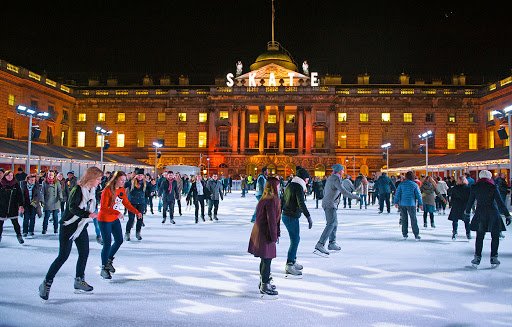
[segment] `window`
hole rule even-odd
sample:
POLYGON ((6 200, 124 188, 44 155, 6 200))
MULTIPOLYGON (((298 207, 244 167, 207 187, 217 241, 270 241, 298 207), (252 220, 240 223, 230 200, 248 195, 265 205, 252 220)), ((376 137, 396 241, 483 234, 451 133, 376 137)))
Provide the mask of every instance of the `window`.
POLYGON ((403 116, 403 121, 407 123, 411 123, 413 121, 412 118, 412 113, 404 113, 403 116))
POLYGON ((338 132, 337 146, 341 148, 347 148, 347 134, 344 132, 338 132))
POLYGON ((146 121, 146 117, 145 113, 137 113, 137 121, 140 122, 144 122, 146 121))
POLYGON ((285 148, 295 148, 295 133, 286 133, 285 136, 285 148))
POLYGON ((50 105, 48 105, 48 112, 51 118, 54 119, 56 118, 55 106, 52 104, 50 105))
POLYGON ((258 133, 249 133, 249 139, 248 137, 249 144, 248 148, 258 148, 259 139, 258 137, 258 133))
POLYGON ((77 134, 77 147, 85 147, 85 131, 78 131, 77 134))
POLYGON ((206 122, 207 120, 207 113, 199 113, 199 122, 206 122))
POLYGON ((68 122, 69 118, 69 114, 68 110, 63 110, 63 116, 62 121, 63 123, 68 122))
POLYGON ((34 109, 39 109, 38 105, 38 101, 36 100, 31 100, 31 104, 30 107, 34 109))
POLYGON ((478 134, 476 133, 469 133, 469 149, 472 150, 477 150, 478 148, 478 143, 477 145, 478 138, 478 134))
POLYGON ((159 139, 164 140, 164 144, 165 142, 165 131, 157 131, 157 139, 159 139))
POLYGON ((428 122, 434 122, 435 118, 434 120, 434 114, 432 113, 427 113, 426 116, 425 121, 428 122))
POLYGON ((67 130, 62 130, 61 133, 61 146, 68 146, 68 130, 66 129, 67 130))
POLYGON ((291 124, 295 123, 295 114, 287 114, 286 117, 286 123, 290 123, 291 124))
POLYGON ((256 114, 249 114, 249 123, 258 123, 258 115, 256 114))
POLYGON ((390 118, 390 113, 382 113, 381 116, 381 121, 384 122, 390 122, 391 116, 390 118))
POLYGON ((316 114, 316 121, 319 122, 325 122, 326 120, 326 115, 325 111, 317 111, 316 114))
POLYGON ((275 124, 277 121, 277 115, 273 114, 269 114, 268 117, 268 123, 271 124, 275 124))
POLYGON ((368 113, 360 113, 360 122, 368 122, 368 113))
POLYGON ((490 130, 489 132, 488 130, 488 148, 492 148, 496 147, 494 145, 494 130, 490 130))
POLYGON ((101 147, 102 145, 102 135, 98 135, 97 133, 96 138, 96 147, 101 147))
POLYGON ((447 133, 447 149, 456 149, 456 143, 455 145, 456 138, 456 134, 454 133, 447 133))
POLYGON ((14 106, 15 102, 15 96, 13 94, 9 94, 8 97, 8 105, 14 106))
POLYGON ((226 130, 222 130, 220 131, 219 132, 219 146, 222 147, 228 147, 228 131, 226 130))
POLYGON ((346 122, 347 120, 347 113, 343 112, 339 112, 341 113, 338 113, 338 122, 346 122))
POLYGON ((268 133, 267 136, 267 148, 277 148, 277 134, 275 133, 268 133))
POLYGON ((125 113, 118 113, 117 116, 117 122, 125 122, 125 113))
POLYGON ((492 110, 488 112, 488 121, 490 121, 494 120, 493 110, 492 112, 492 110))
POLYGON ((474 123, 478 122, 477 115, 474 113, 470 113, 469 116, 469 121, 470 123, 474 123))
POLYGON ((14 119, 12 118, 7 118, 7 133, 6 137, 9 138, 14 138, 14 119))
POLYGON ((178 132, 178 147, 186 147, 186 132, 178 132))
POLYGON ((178 121, 181 122, 186 122, 187 120, 187 114, 185 113, 178 113, 178 121))
POLYGON ((360 148, 368 148, 368 144, 369 134, 367 133, 361 133, 360 136, 360 148))
POLYGON ((161 112, 157 113, 157 121, 160 122, 165 122, 166 120, 166 113, 164 112, 161 112))
POLYGON ((412 147, 411 137, 410 133, 406 133, 408 132, 404 133, 404 141, 403 143, 404 149, 411 149, 412 147))
POLYGON ((98 114, 97 121, 100 122, 105 122, 106 118, 105 115, 106 114, 101 112, 99 113, 98 114))
POLYGON ((78 117, 77 121, 80 122, 85 122, 86 120, 86 113, 78 113, 78 117))
POLYGON ((448 122, 453 123, 457 122, 456 121, 456 115, 454 113, 450 113, 449 115, 448 113, 448 122))
POLYGON ((220 111, 219 113, 219 117, 221 120, 226 119, 230 118, 229 117, 229 112, 227 111, 220 111))
POLYGON ((315 148, 324 148, 325 146, 325 131, 323 130, 318 130, 316 131, 315 132, 315 148))
POLYGON ((145 135, 144 131, 137 131, 137 147, 144 147, 145 145, 145 135))
POLYGON ((198 143, 198 147, 201 148, 206 148, 207 144, 207 132, 199 132, 199 134, 198 139, 199 139, 198 143))
POLYGON ((125 145, 125 134, 123 133, 118 133, 117 136, 117 147, 124 147, 125 145))

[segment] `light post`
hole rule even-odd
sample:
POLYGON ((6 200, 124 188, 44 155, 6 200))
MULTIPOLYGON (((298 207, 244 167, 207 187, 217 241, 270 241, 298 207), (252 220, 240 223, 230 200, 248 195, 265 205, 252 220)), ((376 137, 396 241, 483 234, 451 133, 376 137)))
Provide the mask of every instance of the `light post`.
POLYGON ((508 146, 509 150, 509 168, 508 179, 509 185, 510 187, 512 181, 511 177, 512 173, 512 150, 511 139, 510 134, 512 130, 512 105, 510 105, 501 110, 493 110, 492 112, 493 116, 495 116, 499 118, 503 117, 507 117, 508 121, 508 131, 509 135, 508 136, 509 142, 508 146))
POLYGON ((30 174, 30 166, 31 152, 32 132, 32 128, 33 118, 43 120, 50 118, 50 113, 42 111, 38 111, 35 109, 30 108, 23 105, 18 105, 16 108, 16 112, 21 115, 29 117, 28 143, 28 150, 27 157, 26 170, 27 174, 30 174))
POLYGON ((100 135, 100 148, 101 146, 100 153, 100 168, 103 172, 104 171, 103 166, 104 157, 105 143, 105 136, 107 136, 111 135, 113 131, 111 130, 107 130, 99 126, 96 126, 95 129, 96 134, 99 135, 100 135))
POLYGON ((159 139, 159 140, 153 142, 153 146, 155 147, 155 180, 157 176, 157 168, 159 156, 158 149, 160 149, 164 144, 163 140, 159 139))
POLYGON ((387 143, 382 145, 381 144, 381 148, 385 149, 386 151, 386 172, 389 177, 389 149, 391 145, 391 143, 387 143))
POLYGON ((210 159, 211 158, 207 157, 207 179, 210 175, 209 176, 210 165, 210 159))
POLYGON ((420 139, 425 141, 426 143, 425 149, 426 161, 425 167, 426 173, 425 175, 428 176, 428 139, 432 137, 433 137, 433 132, 430 130, 418 135, 420 139))

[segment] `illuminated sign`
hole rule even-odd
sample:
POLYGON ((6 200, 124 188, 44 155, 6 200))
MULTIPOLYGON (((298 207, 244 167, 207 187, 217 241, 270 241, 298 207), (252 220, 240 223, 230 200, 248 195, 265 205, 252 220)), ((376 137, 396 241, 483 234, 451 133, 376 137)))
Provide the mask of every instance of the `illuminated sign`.
MULTIPOLYGON (((315 87, 319 86, 318 72, 311 72, 310 77, 310 86, 315 87)), ((248 87, 257 87, 256 80, 256 73, 248 73, 248 80, 249 84, 248 87)), ((270 87, 277 86, 276 78, 274 72, 269 73, 268 85, 266 85, 270 87)), ((227 81, 226 84, 229 87, 233 87, 235 82, 233 81, 234 76, 232 73, 228 73, 226 76, 227 81)), ((293 87, 294 83, 295 72, 288 72, 289 82, 288 86, 293 87)))

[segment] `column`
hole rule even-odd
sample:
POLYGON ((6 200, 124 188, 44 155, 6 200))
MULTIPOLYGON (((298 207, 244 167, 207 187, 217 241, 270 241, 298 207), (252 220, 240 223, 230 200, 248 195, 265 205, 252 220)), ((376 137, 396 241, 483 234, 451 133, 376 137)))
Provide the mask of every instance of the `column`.
POLYGON ((231 137, 232 153, 237 153, 238 149, 238 124, 239 108, 237 107, 233 108, 232 112, 231 123, 231 137))
POLYGON ((208 149, 209 153, 213 153, 217 142, 216 128, 215 127, 217 109, 213 107, 209 107, 208 116, 208 145, 208 149))
POLYGON ((328 150, 331 154, 335 152, 336 138, 336 110, 334 106, 329 109, 328 114, 328 123, 327 121, 328 135, 327 146, 328 150))
POLYGON ((240 152, 242 155, 245 151, 246 137, 246 108, 245 106, 240 109, 240 135, 240 152))
POLYGON ((279 121, 279 154, 283 154, 284 153, 285 139, 285 117, 284 106, 280 106, 278 107, 279 121))
POLYGON ((312 144, 314 140, 312 124, 312 108, 310 107, 306 107, 305 110, 306 130, 305 140, 306 142, 305 149, 306 147, 306 154, 311 154, 311 152, 312 144))
POLYGON ((301 155, 303 154, 304 134, 304 111, 303 107, 298 107, 298 119, 297 124, 298 136, 297 134, 298 140, 297 139, 298 148, 298 154, 301 155))
POLYGON ((258 140, 259 147, 259 154, 263 156, 265 146, 264 142, 265 138, 265 106, 260 106, 259 109, 259 142, 258 140))

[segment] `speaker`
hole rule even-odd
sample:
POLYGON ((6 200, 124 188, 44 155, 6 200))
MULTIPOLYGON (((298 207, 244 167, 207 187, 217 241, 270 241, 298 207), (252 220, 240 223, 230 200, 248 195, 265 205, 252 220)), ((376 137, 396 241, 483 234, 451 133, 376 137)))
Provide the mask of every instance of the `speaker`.
POLYGON ((157 139, 157 143, 158 141, 161 145, 162 143, 162 147, 166 145, 165 144, 164 139, 157 139))
POLYGON ((34 128, 32 132, 32 139, 34 139, 35 140, 39 138, 41 134, 41 130, 38 128, 34 128))
POLYGON ((497 130, 498 135, 501 140, 509 139, 508 138, 508 136, 505 128, 503 127, 501 127, 501 128, 497 130))
POLYGON ((110 148, 110 144, 108 140, 106 140, 105 139, 104 144, 103 150, 105 151, 109 149, 110 148))

